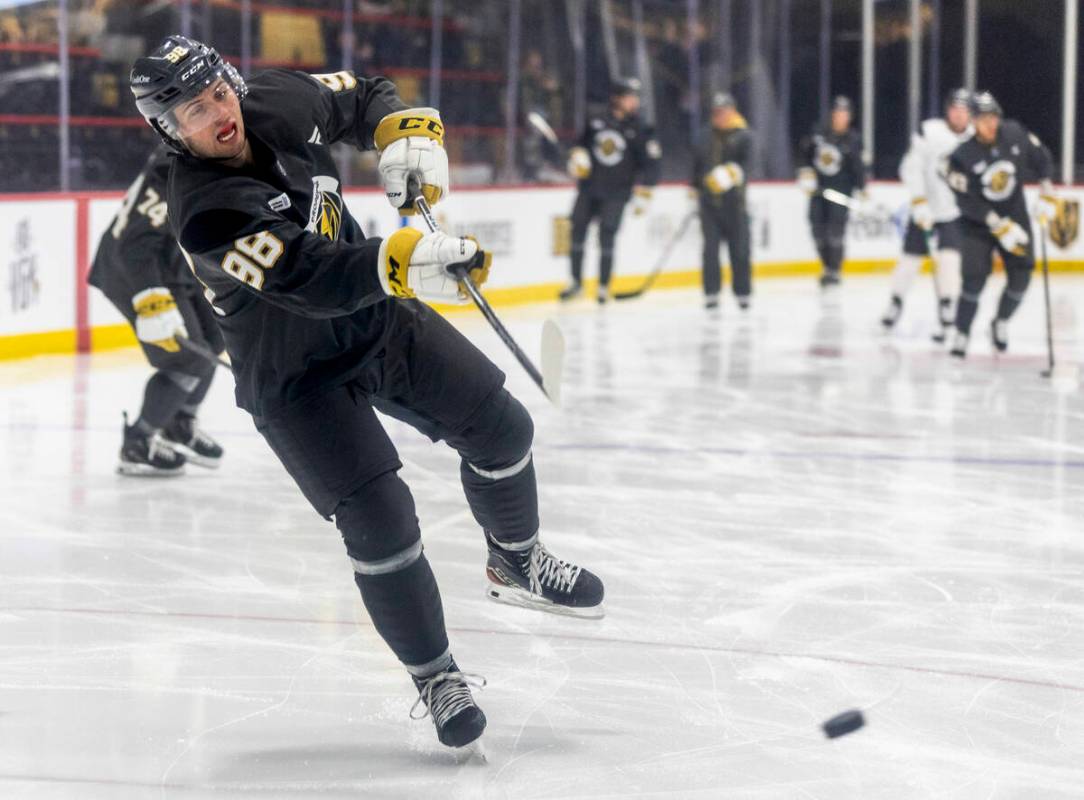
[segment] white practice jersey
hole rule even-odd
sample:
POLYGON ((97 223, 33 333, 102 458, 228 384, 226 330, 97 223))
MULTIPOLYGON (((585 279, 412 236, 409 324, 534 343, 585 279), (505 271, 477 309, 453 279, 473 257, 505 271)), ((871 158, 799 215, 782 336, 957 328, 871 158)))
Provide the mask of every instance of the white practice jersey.
POLYGON ((962 133, 955 133, 943 118, 932 118, 922 122, 919 131, 912 135, 910 147, 900 164, 899 175, 912 199, 922 197, 927 199, 935 222, 946 222, 956 219, 960 214, 954 194, 945 179, 948 157, 959 145, 973 135, 973 127, 969 125, 962 133))

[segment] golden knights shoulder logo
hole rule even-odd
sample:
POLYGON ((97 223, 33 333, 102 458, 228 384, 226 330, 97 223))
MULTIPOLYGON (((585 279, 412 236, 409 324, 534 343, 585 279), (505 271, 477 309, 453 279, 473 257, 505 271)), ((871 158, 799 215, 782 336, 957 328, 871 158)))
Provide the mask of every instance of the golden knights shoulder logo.
POLYGON ((1079 231, 1080 207, 1080 200, 1062 198, 1057 201, 1057 210, 1049 225, 1049 231, 1051 239, 1057 246, 1064 249, 1069 247, 1076 241, 1079 231))
POLYGON ((341 230, 343 207, 343 201, 339 191, 339 184, 337 180, 330 176, 321 175, 313 177, 313 193, 308 222, 306 230, 323 236, 332 242, 337 241, 341 230))

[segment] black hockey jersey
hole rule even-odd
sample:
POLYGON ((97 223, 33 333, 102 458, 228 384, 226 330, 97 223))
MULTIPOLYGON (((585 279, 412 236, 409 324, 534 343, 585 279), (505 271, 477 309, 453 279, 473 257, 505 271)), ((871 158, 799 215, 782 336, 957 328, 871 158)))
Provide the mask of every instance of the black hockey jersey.
POLYGON ((962 144, 950 155, 947 180, 956 195, 963 220, 979 225, 989 226, 993 216, 1010 217, 1026 229, 1030 226, 1028 211, 1023 191, 1024 182, 1051 179, 1053 171, 1053 160, 1050 152, 1035 135, 1029 132, 1018 121, 1006 119, 1001 121, 995 143, 987 145, 973 137, 962 144))
POLYGON ((694 153, 691 185, 700 193, 703 199, 716 204, 735 203, 744 202, 754 141, 751 133, 742 117, 738 126, 725 129, 710 128, 701 138, 701 143, 694 153), (744 178, 741 184, 722 194, 714 194, 705 187, 704 178, 713 168, 724 163, 735 163, 741 167, 744 178))
POLYGON ((661 149, 651 128, 647 127, 637 115, 618 120, 610 112, 590 118, 577 144, 590 152, 591 170, 589 176, 579 181, 579 191, 628 197, 634 185, 653 186, 659 182, 661 149))
POLYGON ((800 165, 814 168, 817 178, 818 190, 831 189, 847 194, 866 188, 867 170, 862 157, 862 143, 860 135, 852 128, 841 134, 836 133, 828 126, 819 126, 800 143, 800 165))
POLYGON ((88 283, 98 288, 118 306, 128 307, 133 296, 147 288, 160 286, 172 289, 195 286, 196 282, 181 253, 168 222, 166 193, 170 163, 169 150, 163 144, 149 156, 141 172, 128 189, 121 206, 100 240, 88 277, 88 283))
POLYGON ((237 404, 257 415, 267 415, 345 383, 385 346, 388 325, 396 314, 416 314, 418 301, 394 300, 383 294, 376 271, 380 238, 367 239, 344 204, 339 175, 330 150, 331 143, 345 140, 360 148, 373 148, 374 129, 385 115, 405 108, 390 80, 357 78, 346 72, 317 76, 274 68, 251 79, 242 109, 246 135, 251 143, 256 164, 239 169, 185 155, 175 158, 169 181, 170 219, 182 247, 191 255, 195 271, 215 309, 235 373, 237 404))

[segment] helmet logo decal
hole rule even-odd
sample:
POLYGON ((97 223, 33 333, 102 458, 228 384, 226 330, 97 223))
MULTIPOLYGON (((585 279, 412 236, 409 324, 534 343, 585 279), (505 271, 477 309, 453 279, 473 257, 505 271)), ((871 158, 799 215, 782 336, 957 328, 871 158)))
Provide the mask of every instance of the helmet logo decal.
POLYGON ((179 45, 172 49, 169 53, 164 56, 165 60, 171 63, 176 64, 185 58, 189 52, 189 48, 179 45))

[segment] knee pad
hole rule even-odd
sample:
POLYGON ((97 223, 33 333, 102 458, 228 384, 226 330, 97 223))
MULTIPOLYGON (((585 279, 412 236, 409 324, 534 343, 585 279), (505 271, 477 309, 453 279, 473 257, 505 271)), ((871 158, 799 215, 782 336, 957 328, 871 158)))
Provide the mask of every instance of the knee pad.
POLYGON ((468 443, 460 452, 470 470, 475 474, 491 480, 500 480, 521 473, 530 463, 534 429, 533 422, 529 414, 519 401, 503 388, 491 396, 463 434, 468 443))
POLYGON ((394 471, 389 471, 368 482, 342 501, 335 511, 334 516, 357 575, 383 575, 402 570, 417 561, 422 552, 420 532, 413 499, 407 486, 394 471))

